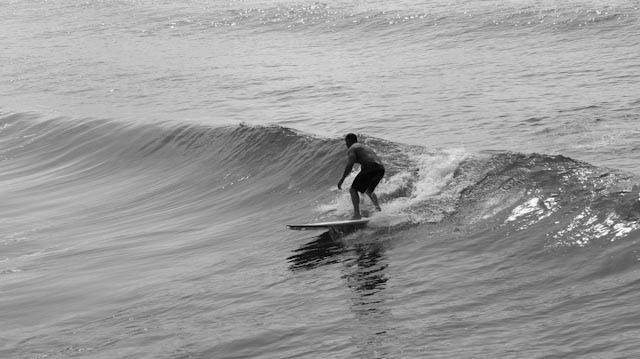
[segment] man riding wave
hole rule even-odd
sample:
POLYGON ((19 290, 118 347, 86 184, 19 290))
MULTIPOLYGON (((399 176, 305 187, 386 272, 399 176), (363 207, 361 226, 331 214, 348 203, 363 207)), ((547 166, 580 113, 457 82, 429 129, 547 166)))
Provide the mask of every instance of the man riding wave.
POLYGON ((351 198, 353 206, 354 212, 352 219, 361 219, 359 204, 360 198, 358 193, 365 193, 372 201, 377 211, 381 210, 377 197, 374 192, 375 189, 385 174, 385 169, 379 158, 371 148, 358 142, 357 136, 351 132, 345 136, 346 145, 348 149, 347 154, 348 160, 342 177, 338 183, 338 189, 341 189, 344 179, 350 174, 355 163, 360 164, 361 170, 354 180, 350 189, 351 198))

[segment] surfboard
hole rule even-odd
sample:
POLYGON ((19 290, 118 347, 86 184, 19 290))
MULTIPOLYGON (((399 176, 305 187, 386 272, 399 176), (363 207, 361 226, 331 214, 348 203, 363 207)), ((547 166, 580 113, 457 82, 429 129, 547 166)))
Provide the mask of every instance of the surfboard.
POLYGON ((354 227, 365 226, 369 222, 369 218, 360 218, 362 219, 348 220, 344 220, 324 222, 311 223, 299 224, 288 224, 287 228, 295 230, 319 229, 334 228, 354 227))

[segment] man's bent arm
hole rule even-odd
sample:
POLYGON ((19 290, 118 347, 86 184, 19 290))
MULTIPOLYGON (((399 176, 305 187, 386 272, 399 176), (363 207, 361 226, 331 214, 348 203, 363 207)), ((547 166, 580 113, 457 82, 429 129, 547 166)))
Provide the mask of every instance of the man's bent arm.
POLYGON ((342 184, 344 180, 351 172, 356 161, 356 156, 354 152, 350 151, 348 153, 348 161, 345 168, 343 175, 338 184, 338 188, 340 189, 342 184))
POLYGON ((343 174, 342 179, 343 180, 350 174, 357 159, 355 153, 352 151, 348 151, 348 161, 346 165, 345 170, 343 174))

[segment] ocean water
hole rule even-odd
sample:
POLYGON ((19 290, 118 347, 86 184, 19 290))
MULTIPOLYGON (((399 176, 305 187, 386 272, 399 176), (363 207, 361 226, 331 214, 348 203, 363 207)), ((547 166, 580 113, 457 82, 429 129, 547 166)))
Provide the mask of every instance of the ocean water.
POLYGON ((640 35, 640 7, 637 1, 408 1, 340 1, 0 0, 0 257, 0 358, 636 358, 640 353, 640 35), (346 162, 343 135, 354 131, 383 158, 388 173, 377 190, 384 211, 375 214, 368 199, 361 204, 373 219, 365 229, 342 233, 287 230, 285 224, 350 217, 349 193, 335 188, 346 162))

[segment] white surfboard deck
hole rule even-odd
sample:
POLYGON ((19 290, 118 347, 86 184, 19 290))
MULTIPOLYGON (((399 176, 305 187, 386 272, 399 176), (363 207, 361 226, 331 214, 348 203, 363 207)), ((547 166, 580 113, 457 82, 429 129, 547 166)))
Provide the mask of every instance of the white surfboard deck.
POLYGON ((344 220, 324 222, 313 223, 297 224, 288 224, 287 228, 295 230, 318 229, 335 228, 339 228, 353 226, 364 226, 371 220, 368 218, 360 218, 362 219, 348 220, 344 220))

